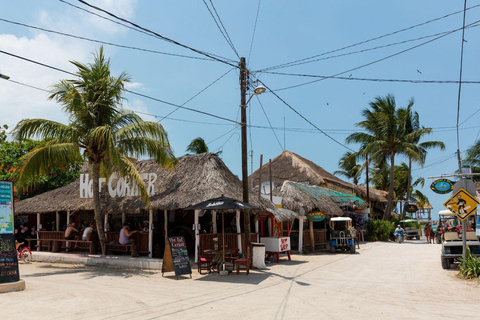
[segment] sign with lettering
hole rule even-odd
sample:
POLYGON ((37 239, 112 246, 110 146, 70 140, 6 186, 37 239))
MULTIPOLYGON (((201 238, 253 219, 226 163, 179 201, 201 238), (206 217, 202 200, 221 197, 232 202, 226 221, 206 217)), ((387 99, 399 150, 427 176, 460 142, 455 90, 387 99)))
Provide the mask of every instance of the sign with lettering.
POLYGON ((450 192, 453 190, 454 182, 448 179, 438 179, 434 181, 433 181, 430 187, 433 192, 440 194, 445 194, 450 192))
MULTIPOLYGON (((119 177, 117 173, 113 173, 108 180, 105 178, 99 178, 99 192, 101 192, 103 184, 107 184, 109 195, 113 198, 118 197, 135 196, 139 195, 138 185, 127 177, 119 177)), ((93 180, 89 178, 89 174, 80 174, 80 181, 79 189, 80 193, 80 198, 93 198, 93 180)), ((149 196, 154 195, 155 191, 155 186, 154 184, 157 179, 157 173, 141 173, 140 175, 145 184, 149 196)))
POLYGON ((268 252, 282 252, 289 251, 291 250, 290 237, 260 237, 260 242, 265 244, 266 250, 268 252))
POLYGON ((414 213, 418 211, 418 209, 417 205, 413 204, 407 204, 406 207, 406 212, 410 213, 414 213))
POLYGON ((20 278, 19 274, 17 254, 15 246, 15 238, 13 234, 0 234, 0 283, 18 282, 20 278))
POLYGON ((182 236, 178 236, 174 237, 169 237, 167 242, 165 248, 164 256, 162 266, 162 275, 166 272, 174 271, 177 279, 178 279, 178 276, 190 274, 190 279, 192 274, 191 267, 188 252, 186 247, 185 238, 182 236))
POLYGON ((6 181, 0 181, 0 234, 13 234, 13 223, 14 219, 13 208, 13 183, 6 181))

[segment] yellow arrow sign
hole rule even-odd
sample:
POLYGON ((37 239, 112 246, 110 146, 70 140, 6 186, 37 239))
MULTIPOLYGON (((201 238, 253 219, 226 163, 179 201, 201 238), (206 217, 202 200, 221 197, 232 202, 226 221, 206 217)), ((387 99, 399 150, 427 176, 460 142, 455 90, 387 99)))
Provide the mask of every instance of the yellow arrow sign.
POLYGON ((451 197, 444 203, 444 206, 455 214, 462 221, 472 214, 476 212, 477 206, 479 204, 478 200, 465 190, 466 189, 461 188, 451 197))

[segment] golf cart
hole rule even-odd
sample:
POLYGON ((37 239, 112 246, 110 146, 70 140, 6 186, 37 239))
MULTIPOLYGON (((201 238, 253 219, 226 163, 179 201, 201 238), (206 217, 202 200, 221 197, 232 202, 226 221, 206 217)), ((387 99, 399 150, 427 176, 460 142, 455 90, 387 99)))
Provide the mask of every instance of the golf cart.
MULTIPOLYGON (((460 222, 454 213, 453 213, 448 210, 443 210, 439 212, 439 227, 436 234, 440 233, 442 244, 441 259, 442 269, 450 269, 450 267, 457 259, 462 257, 463 249, 461 234, 459 235, 454 227, 459 225, 460 222), (450 228, 445 228, 447 222, 450 228)), ((480 257, 480 243, 474 231, 466 231, 466 243, 474 256, 480 257)))
POLYGON ((400 224, 405 231, 405 239, 410 240, 414 238, 417 240, 420 240, 420 235, 417 228, 419 222, 415 219, 408 219, 406 220, 402 220, 401 219, 400 224))
POLYGON ((348 217, 334 217, 330 219, 330 252, 334 254, 338 248, 341 251, 346 251, 350 250, 350 253, 356 253, 355 244, 355 231, 352 226, 352 219, 348 217))

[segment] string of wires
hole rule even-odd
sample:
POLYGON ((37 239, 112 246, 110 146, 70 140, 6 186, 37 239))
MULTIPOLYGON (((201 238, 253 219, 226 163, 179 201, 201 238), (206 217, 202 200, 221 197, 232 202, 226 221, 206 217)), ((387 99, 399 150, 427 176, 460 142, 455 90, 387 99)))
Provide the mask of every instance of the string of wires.
MULTIPOLYGON (((133 30, 138 31, 142 31, 141 33, 147 34, 154 37, 176 45, 192 51, 196 53, 225 64, 229 65, 233 67, 238 67, 231 62, 232 60, 224 58, 220 56, 190 47, 184 44, 178 42, 153 31, 143 27, 128 20, 123 18, 121 18, 108 11, 92 5, 82 0, 77 0, 87 6, 96 10, 104 13, 125 23, 116 23, 133 30)), ((106 20, 113 22, 114 20, 105 17, 94 13, 90 11, 74 5, 64 0, 58 0, 61 2, 99 17, 106 20)))
POLYGON ((218 29, 226 41, 227 43, 231 48, 239 59, 240 59, 240 57, 222 21, 214 5, 212 0, 210 0, 211 5, 215 13, 215 16, 209 6, 205 0, 203 0, 204 3, 215 23, 218 29))
MULTIPOLYGON (((400 33, 437 21, 444 19, 449 17, 463 12, 464 10, 460 10, 434 19, 428 20, 424 22, 392 32, 379 36, 375 37, 362 41, 330 51, 315 55, 306 58, 300 59, 294 61, 273 66, 259 70, 257 71, 262 72, 287 67, 293 64, 313 59, 318 57, 337 52, 357 46, 370 42, 394 35, 400 33)), ((480 4, 469 7, 465 10, 469 10, 480 7, 480 4)))
POLYGON ((262 0, 259 0, 258 3, 256 17, 254 25, 254 27, 251 41, 250 46, 249 52, 247 60, 247 64, 249 63, 251 55, 253 45, 255 36, 258 19, 260 9, 261 1, 262 0))
POLYGON ((279 145, 281 150, 284 151, 284 146, 283 148, 274 129, 273 128, 269 118, 265 110, 261 101, 257 95, 256 97, 257 99, 265 116, 270 127, 279 145))
MULTIPOLYGON (((375 60, 347 70, 322 78, 311 81, 290 86, 276 89, 276 91, 280 91, 294 88, 314 83, 328 79, 358 70, 363 68, 380 62, 391 58, 410 51, 440 39, 449 35, 463 28, 459 28, 446 33, 434 38, 416 45, 400 51, 389 55, 385 57, 375 60)), ((468 26, 471 26, 480 23, 480 19, 469 24, 468 26)))
POLYGON ((467 0, 464 1, 463 20, 462 34, 461 43, 460 68, 459 73, 459 85, 458 92, 457 115, 456 123, 457 131, 457 150, 459 166, 459 171, 461 171, 460 147, 459 124, 460 117, 461 95, 462 81, 463 59, 464 45, 465 37, 464 39, 465 31, 466 9, 467 4, 467 0))
POLYGON ((158 54, 186 58, 200 60, 214 61, 213 59, 200 57, 191 56, 171 53, 148 49, 132 46, 118 44, 105 41, 88 38, 58 31, 44 28, 26 24, 5 19, 1 18, 0 17, 0 21, 16 25, 30 28, 46 32, 64 36, 86 41, 117 47, 122 48, 141 51, 146 52, 158 54))

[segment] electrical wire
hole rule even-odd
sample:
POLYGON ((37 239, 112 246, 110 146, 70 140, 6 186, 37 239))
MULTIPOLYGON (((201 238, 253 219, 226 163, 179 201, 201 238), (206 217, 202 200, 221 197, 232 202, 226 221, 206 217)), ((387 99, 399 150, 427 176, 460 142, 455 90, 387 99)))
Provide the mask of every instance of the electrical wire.
POLYGON ((468 117, 462 122, 461 121, 460 126, 464 124, 464 123, 470 119, 476 114, 479 112, 480 112, 480 109, 479 109, 476 111, 468 117))
MULTIPOLYGON (((450 30, 429 35, 401 41, 387 44, 355 51, 353 51, 336 55, 329 56, 308 61, 301 62, 289 65, 288 67, 291 67, 305 64, 310 63, 326 60, 347 56, 366 52, 381 49, 390 47, 407 43, 435 37, 441 35, 447 34, 452 31, 450 30)), ((259 70, 254 72, 267 73, 274 73, 272 72, 259 70)), ((467 27, 470 28, 474 28, 480 26, 479 24, 478 24, 467 27)), ((456 32, 461 30, 459 28, 453 31, 456 32)))
MULTIPOLYGON (((136 31, 141 30, 155 37, 170 43, 174 44, 192 51, 222 63, 227 64, 233 67, 238 67, 230 62, 227 62, 231 59, 226 59, 222 57, 193 48, 178 42, 174 40, 159 34, 146 28, 144 28, 126 19, 117 16, 109 12, 108 11, 92 5, 82 0, 77 0, 87 6, 96 10, 104 13, 114 18, 124 22, 136 28, 129 28, 136 31)), ((59 0, 59 1, 90 13, 92 12, 76 6, 67 2, 63 0, 59 0)), ((100 17, 109 21, 113 21, 112 20, 96 14, 96 16, 100 17)), ((119 25, 125 26, 123 23, 119 25)))
POLYGON ((48 93, 51 93, 51 91, 44 89, 31 85, 26 84, 10 79, 6 80, 23 86, 31 88, 48 93))
POLYGON ((117 44, 100 40, 93 39, 66 33, 44 28, 26 24, 5 19, 1 18, 0 17, 0 21, 16 25, 30 28, 47 32, 64 36, 82 40, 111 46, 141 51, 164 55, 180 57, 192 59, 214 61, 213 59, 200 57, 191 56, 164 52, 148 49, 131 46, 117 44))
MULTIPOLYGON (((219 150, 223 149, 223 148, 234 135, 237 134, 237 130, 235 130, 230 136, 220 147, 215 150, 216 151, 218 152, 219 150)), ((236 129, 240 128, 238 127, 234 128, 236 129)))
MULTIPOLYGON (((263 69, 259 71, 265 71, 275 69, 282 68, 291 64, 311 59, 328 54, 329 54, 347 49, 360 45, 376 40, 384 38, 393 35, 406 31, 428 24, 460 13, 465 10, 460 10, 434 19, 428 20, 422 23, 418 24, 405 28, 392 32, 379 36, 375 37, 350 45, 337 49, 319 54, 309 57, 297 60, 287 63, 285 63, 263 69)), ((475 5, 466 9, 466 10, 470 10, 476 8, 480 6, 480 5, 475 5)))
POLYGON ((220 32, 234 52, 239 59, 240 59, 240 57, 223 23, 214 5, 212 0, 210 0, 211 5, 215 13, 216 17, 213 14, 210 8, 206 2, 207 1, 203 0, 204 3, 211 15, 220 32), (217 21, 218 18, 218 23, 217 21))
POLYGON ((271 129, 279 145, 281 150, 284 151, 284 149, 281 144, 274 129, 273 128, 268 116, 258 96, 258 94, 256 97, 266 118, 271 129))
MULTIPOLYGON (((294 88, 314 83, 325 80, 331 78, 363 68, 380 62, 399 55, 425 45, 434 41, 438 40, 451 34, 463 28, 459 28, 442 35, 435 38, 421 43, 406 49, 376 60, 370 62, 350 69, 343 71, 327 77, 299 84, 281 88, 275 90, 280 91, 294 88)), ((469 26, 476 24, 480 22, 480 20, 478 20, 468 25, 469 26)))
MULTIPOLYGON (((158 102, 176 107, 187 110, 205 115, 219 119, 224 120, 229 122, 238 123, 237 121, 220 116, 210 113, 196 109, 186 107, 169 102, 143 94, 126 89, 123 91, 139 96, 158 102)), ((29 62, 48 68, 68 74, 75 76, 79 76, 77 74, 55 67, 36 61, 23 57, 7 52, 0 50, 0 54, 1 53, 29 62)))
POLYGON ((265 83, 260 80, 256 79, 263 85, 275 96, 299 116, 315 128, 322 133, 327 137, 336 143, 353 152, 355 152, 355 151, 339 141, 332 137, 313 123, 295 109, 283 99, 274 91, 268 87, 265 83))
POLYGON ((248 56, 247 63, 248 65, 250 60, 253 45, 255 36, 258 19, 261 2, 261 0, 259 0, 258 3, 256 17, 254 25, 254 27, 251 42, 248 56))
POLYGON ((207 145, 208 145, 220 139, 228 134, 233 131, 239 128, 236 125, 234 128, 230 130, 216 138, 207 143, 207 145))
MULTIPOLYGON (((193 96, 181 105, 182 107, 202 93, 225 76, 233 70, 236 68, 232 68, 208 85, 199 92, 193 96)), ((164 117, 157 122, 160 122, 175 112, 180 108, 178 107, 169 113, 164 117)))
POLYGON ((462 79, 463 61, 464 43, 465 39, 464 38, 465 30, 466 10, 467 0, 464 1, 463 20, 462 36, 461 47, 460 68, 459 73, 459 84, 458 95, 457 116, 456 124, 457 130, 457 147, 459 166, 459 170, 461 171, 460 149, 459 123, 460 115, 460 109, 461 93, 462 79))

